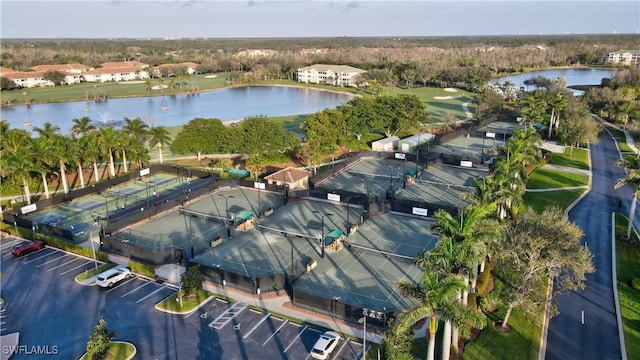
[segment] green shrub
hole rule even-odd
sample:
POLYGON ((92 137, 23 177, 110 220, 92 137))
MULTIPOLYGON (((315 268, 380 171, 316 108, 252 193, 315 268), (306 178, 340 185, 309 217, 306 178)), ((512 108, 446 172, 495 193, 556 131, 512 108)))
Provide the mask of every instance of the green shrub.
MULTIPOLYGON (((93 249, 82 247, 73 243, 50 236, 38 233, 35 234, 35 239, 43 241, 46 245, 89 258, 93 260, 93 249)), ((16 235, 25 239, 32 239, 34 236, 33 231, 18 227, 18 233, 16 235)), ((106 253, 96 250, 95 252, 97 261, 108 262, 108 256, 106 253)), ((15 230, 11 225, 5 229, 11 233, 15 233, 15 230)))
POLYGON ((633 278, 631 281, 631 287, 637 290, 640 290, 640 278, 633 278))
POLYGON ((157 275, 155 273, 155 269, 153 266, 141 263, 133 260, 129 260, 128 265, 129 268, 135 273, 145 276, 153 278, 157 275))

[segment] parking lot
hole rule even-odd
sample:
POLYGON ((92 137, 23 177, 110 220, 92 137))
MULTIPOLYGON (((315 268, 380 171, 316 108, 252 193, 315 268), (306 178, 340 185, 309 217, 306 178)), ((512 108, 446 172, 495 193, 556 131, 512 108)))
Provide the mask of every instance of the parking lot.
MULTIPOLYGON (((137 349, 136 359, 252 359, 261 358, 284 359, 308 359, 312 348, 322 331, 251 309, 244 304, 212 299, 199 309, 187 315, 168 314, 155 309, 154 305, 177 291, 174 285, 137 276, 123 281, 111 288, 80 285, 74 280, 77 275, 95 266, 95 261, 48 247, 19 258, 12 257, 11 247, 23 240, 9 239, 1 243, 1 275, 2 296, 5 300, 0 320, 0 334, 20 332, 20 345, 56 348, 56 353, 48 356, 63 359, 78 359, 84 352, 87 340, 99 318, 105 318, 110 329, 116 333, 116 339, 133 343, 137 349)), ((363 344, 341 339, 331 359, 355 359, 361 357, 363 344)), ((33 354, 17 353, 11 359, 33 358, 33 354)))

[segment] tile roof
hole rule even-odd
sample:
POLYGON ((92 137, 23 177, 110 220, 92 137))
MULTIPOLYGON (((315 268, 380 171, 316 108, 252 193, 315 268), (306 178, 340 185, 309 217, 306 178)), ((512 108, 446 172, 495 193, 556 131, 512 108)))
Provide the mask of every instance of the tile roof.
POLYGON ((65 71, 86 71, 92 69, 89 65, 77 64, 67 64, 45 65, 41 65, 33 66, 31 69, 35 71, 46 71, 50 70, 65 71))
POLYGON ((120 67, 137 67, 141 69, 146 67, 149 65, 136 61, 126 61, 122 62, 107 62, 100 64, 102 68, 113 67, 119 68, 120 67))
POLYGON ((363 73, 367 71, 350 66, 344 65, 335 65, 319 64, 315 64, 305 67, 300 68, 297 70, 315 70, 321 72, 330 71, 336 73, 363 73))
POLYGON ((310 176, 310 172, 308 170, 295 168, 291 167, 286 168, 278 171, 272 174, 265 177, 265 180, 270 181, 275 181, 285 183, 295 183, 301 180, 310 176))

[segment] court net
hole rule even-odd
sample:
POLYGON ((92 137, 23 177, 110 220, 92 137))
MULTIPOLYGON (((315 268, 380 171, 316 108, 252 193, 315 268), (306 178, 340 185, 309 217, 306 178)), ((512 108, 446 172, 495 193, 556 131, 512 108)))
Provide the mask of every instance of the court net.
POLYGON ((221 223, 225 223, 226 219, 225 217, 216 215, 209 214, 187 209, 185 208, 180 208, 179 211, 180 214, 193 216, 194 217, 201 218, 206 220, 213 221, 221 223))
POLYGON ((418 179, 415 181, 423 185, 428 185, 437 187, 445 189, 451 189, 451 188, 459 190, 467 191, 471 191, 475 189, 475 187, 473 186, 462 185, 449 183, 432 181, 420 179, 418 179))
POLYGON ((318 240, 319 238, 315 236, 307 234, 298 233, 296 232, 283 230, 280 228, 271 227, 259 224, 255 224, 259 229, 273 232, 278 233, 282 235, 287 235, 291 237, 298 237, 307 238, 313 240, 318 240))
POLYGON ((371 173, 359 172, 352 170, 348 170, 348 173, 352 175, 358 176, 371 179, 382 179, 391 180, 392 178, 395 180, 400 180, 402 179, 401 174, 398 174, 394 173, 393 176, 390 174, 377 174, 371 173))
POLYGON ((415 257, 405 255, 397 254, 358 245, 352 243, 348 243, 347 247, 352 251, 364 254, 377 256, 382 257, 389 259, 395 258, 404 261, 413 262, 415 259, 415 257))

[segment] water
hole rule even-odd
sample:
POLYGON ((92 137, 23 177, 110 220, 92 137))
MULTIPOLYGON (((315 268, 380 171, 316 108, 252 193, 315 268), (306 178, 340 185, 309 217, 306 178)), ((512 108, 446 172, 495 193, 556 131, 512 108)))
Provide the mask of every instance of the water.
MULTIPOLYGON (((611 78, 615 70, 609 69, 600 69, 582 68, 580 69, 551 69, 527 72, 525 73, 505 76, 494 78, 489 82, 492 84, 503 84, 508 81, 518 88, 523 87, 527 90, 532 90, 532 87, 527 88, 523 81, 539 76, 542 76, 549 79, 555 79, 559 77, 565 77, 567 86, 580 85, 600 85, 602 78, 611 78)), ((576 90, 571 90, 576 94, 580 94, 583 92, 576 90)))
POLYGON ((232 88, 200 93, 192 96, 186 95, 164 96, 112 99, 102 102, 84 101, 9 107, 0 109, 0 118, 8 121, 11 128, 21 128, 29 131, 34 127, 42 127, 45 122, 49 122, 59 127, 63 133, 68 134, 72 126, 72 118, 90 117, 97 126, 112 125, 119 126, 125 118, 140 118, 150 126, 172 126, 185 124, 195 118, 217 118, 225 121, 242 119, 251 116, 265 115, 269 117, 315 113, 326 108, 333 108, 352 99, 353 95, 318 90, 314 89, 280 86, 251 87, 232 88))

